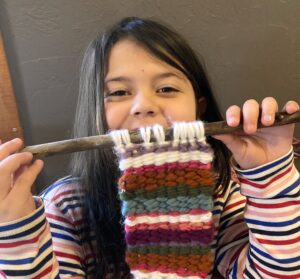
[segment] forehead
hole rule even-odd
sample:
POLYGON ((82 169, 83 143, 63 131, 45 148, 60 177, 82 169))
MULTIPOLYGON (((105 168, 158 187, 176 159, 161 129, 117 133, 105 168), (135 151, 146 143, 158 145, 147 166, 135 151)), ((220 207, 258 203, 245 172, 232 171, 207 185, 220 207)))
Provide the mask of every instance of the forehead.
MULTIPOLYGON (((173 72, 180 76, 187 78, 181 71, 174 67, 168 64, 164 61, 153 54, 148 50, 142 44, 135 41, 131 39, 123 39, 114 45, 111 50, 108 57, 107 75, 116 74, 127 72, 138 71, 144 71, 150 73, 153 71, 164 71, 173 72)), ((172 60, 176 61, 173 57, 172 60)))

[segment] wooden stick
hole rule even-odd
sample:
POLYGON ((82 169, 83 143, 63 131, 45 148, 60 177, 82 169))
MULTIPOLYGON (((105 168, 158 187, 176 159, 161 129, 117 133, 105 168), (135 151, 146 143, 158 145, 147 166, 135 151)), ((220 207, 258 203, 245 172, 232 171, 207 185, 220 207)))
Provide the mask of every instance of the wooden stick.
MULTIPOLYGON (((74 139, 60 141, 25 147, 22 151, 29 151, 35 155, 44 156, 48 156, 58 154, 69 153, 83 151, 98 148, 104 148, 113 146, 113 141, 109 135, 99 135, 95 136, 92 136, 74 139)), ((227 125, 226 121, 218 121, 220 122, 204 123, 205 133, 206 137, 207 136, 230 133, 237 131, 242 131, 242 124, 236 127, 231 127, 227 125)), ((284 125, 293 123, 300 122, 300 111, 296 111, 298 112, 288 115, 287 113, 277 113, 276 115, 274 124, 271 126, 263 126, 259 121, 258 126, 260 128, 265 128, 284 125)), ((131 142, 135 143, 141 143, 142 139, 137 131, 130 133, 131 142)), ((172 128, 165 128, 166 140, 172 140, 172 128)), ((155 138, 151 138, 151 141, 155 141, 155 138)))

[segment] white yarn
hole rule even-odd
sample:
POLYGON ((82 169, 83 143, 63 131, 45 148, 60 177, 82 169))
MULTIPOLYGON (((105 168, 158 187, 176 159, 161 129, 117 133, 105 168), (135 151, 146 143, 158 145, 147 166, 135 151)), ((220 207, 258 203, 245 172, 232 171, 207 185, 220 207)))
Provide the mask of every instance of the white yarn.
POLYGON ((130 135, 128 130, 126 129, 122 130, 120 130, 121 134, 121 137, 124 144, 128 147, 132 146, 130 135))
MULTIPOLYGON (((120 160, 119 165, 120 169, 124 170, 131 167, 139 167, 149 165, 154 165, 159 166, 165 163, 183 162, 187 162, 191 160, 200 162, 206 164, 212 162, 213 158, 213 151, 208 149, 207 151, 192 150, 188 150, 188 152, 184 152, 179 150, 162 152, 153 152, 144 154, 140 156, 127 158, 120 160)), ((180 144, 186 144, 195 145, 196 142, 200 142, 206 145, 204 125, 202 121, 188 122, 190 123, 178 122, 173 123, 173 139, 172 143, 174 147, 180 144)), ((140 135, 143 141, 143 146, 148 148, 154 144, 151 140, 151 135, 153 134, 156 140, 157 144, 162 146, 170 143, 165 140, 165 133, 164 128, 160 125, 155 125, 152 127, 146 127, 140 128, 140 135)), ((126 153, 126 148, 134 146, 133 145, 130 138, 129 130, 119 130, 113 131, 110 134, 115 144, 116 148, 119 153, 126 153)), ((136 150, 132 152, 138 152, 136 150)))
POLYGON ((125 147, 127 148, 133 145, 131 142, 131 140, 129 132, 127 129, 123 129, 121 130, 115 130, 110 132, 109 134, 111 137, 115 145, 115 147, 117 151, 122 153, 126 152, 125 147))
POLYGON ((194 124, 194 122, 189 122, 191 123, 187 123, 187 132, 188 140, 191 145, 195 145, 196 138, 196 134, 197 130, 194 124))
POLYGON ((205 144, 206 144, 205 132, 204 123, 203 121, 196 121, 194 122, 193 123, 193 124, 195 128, 197 141, 199 141, 205 144))
POLYGON ((165 133, 164 128, 160 125, 157 124, 152 127, 153 133, 156 139, 157 143, 161 145, 166 143, 165 138, 165 133))
POLYGON ((149 147, 153 145, 154 144, 150 142, 151 138, 151 127, 143 127, 141 128, 140 129, 140 136, 142 137, 143 141, 143 145, 148 148, 149 147))
POLYGON ((187 124, 183 122, 175 122, 173 125, 174 133, 173 131, 175 141, 177 141, 181 143, 186 143, 188 139, 187 124))
POLYGON ((167 214, 161 214, 157 216, 145 216, 145 215, 128 218, 125 219, 125 224, 129 226, 134 226, 140 224, 152 224, 164 222, 174 223, 183 222, 188 222, 196 224, 197 223, 206 222, 210 222, 212 218, 212 212, 208 212, 204 214, 203 213, 199 214, 186 214, 184 213, 174 216, 167 214))
MULTIPOLYGON (((158 271, 152 272, 144 272, 136 270, 135 271, 131 271, 131 273, 134 277, 136 279, 184 279, 199 279, 199 277, 197 276, 189 276, 183 277, 178 275, 174 273, 163 273, 158 271)), ((208 279, 212 277, 211 276, 208 276, 204 279, 208 279)))
POLYGON ((173 123, 173 137, 175 142, 179 142, 184 143, 188 141, 192 143, 193 142, 195 142, 195 140, 203 142, 203 139, 205 142, 205 132, 204 125, 203 121, 195 121, 193 122, 187 122, 189 123, 181 122, 177 122, 173 123))
MULTIPOLYGON (((181 122, 173 122, 173 142, 178 143, 178 142, 182 143, 186 143, 188 142, 192 143, 198 141, 205 142, 205 134, 204 125, 202 121, 196 121, 192 122, 187 122, 189 123, 181 122)), ((157 124, 151 127, 144 127, 140 128, 140 135, 143 140, 143 144, 146 146, 150 146, 151 135, 151 131, 152 131, 156 140, 158 144, 164 144, 166 143, 165 139, 165 135, 164 128, 160 125, 157 124)), ((109 133, 117 147, 124 147, 124 144, 127 148, 132 145, 129 132, 127 129, 112 131, 109 133)))

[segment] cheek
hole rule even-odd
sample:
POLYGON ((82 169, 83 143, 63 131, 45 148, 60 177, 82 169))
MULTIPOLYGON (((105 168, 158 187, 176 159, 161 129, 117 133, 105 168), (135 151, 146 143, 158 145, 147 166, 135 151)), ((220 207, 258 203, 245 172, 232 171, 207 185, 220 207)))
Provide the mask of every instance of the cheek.
POLYGON ((186 104, 179 107, 178 106, 174 106, 170 107, 166 110, 165 109, 165 114, 169 121, 169 122, 180 121, 186 121, 184 122, 195 121, 196 119, 196 108, 195 104, 191 103, 190 104, 186 104))
POLYGON ((169 119, 172 121, 183 121, 187 122, 196 120, 196 104, 194 90, 193 92, 192 88, 187 88, 184 95, 180 95, 179 98, 175 99, 174 98, 174 102, 168 104, 166 113, 169 115, 169 119))
POLYGON ((105 104, 105 114, 107 123, 109 130, 115 130, 120 128, 124 120, 124 119, 128 113, 128 112, 124 106, 115 104, 116 103, 109 103, 105 104))

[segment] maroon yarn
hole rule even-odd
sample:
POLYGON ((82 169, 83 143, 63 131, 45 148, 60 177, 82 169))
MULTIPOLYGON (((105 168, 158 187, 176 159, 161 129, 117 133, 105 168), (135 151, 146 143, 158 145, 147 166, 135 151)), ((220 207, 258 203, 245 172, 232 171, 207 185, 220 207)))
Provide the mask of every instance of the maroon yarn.
POLYGON ((137 245, 153 243, 162 243, 160 242, 168 243, 172 242, 173 243, 184 244, 193 242, 197 242, 204 245, 208 245, 212 241, 214 233, 214 227, 209 227, 211 228, 206 229, 186 231, 174 230, 159 229, 153 230, 141 230, 133 232, 126 234, 126 243, 129 245, 137 245))

